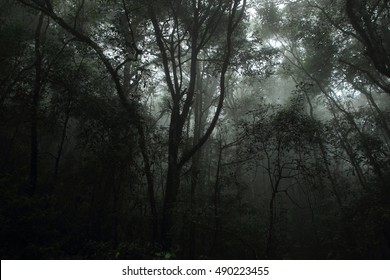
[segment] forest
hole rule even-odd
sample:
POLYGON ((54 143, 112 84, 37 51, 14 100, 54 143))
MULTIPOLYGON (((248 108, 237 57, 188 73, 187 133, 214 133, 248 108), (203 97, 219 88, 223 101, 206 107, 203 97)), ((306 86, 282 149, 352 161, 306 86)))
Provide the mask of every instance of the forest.
POLYGON ((277 259, 281 260, 312 259, 390 259, 390 0, 54 0, 0 0, 0 259, 277 259))

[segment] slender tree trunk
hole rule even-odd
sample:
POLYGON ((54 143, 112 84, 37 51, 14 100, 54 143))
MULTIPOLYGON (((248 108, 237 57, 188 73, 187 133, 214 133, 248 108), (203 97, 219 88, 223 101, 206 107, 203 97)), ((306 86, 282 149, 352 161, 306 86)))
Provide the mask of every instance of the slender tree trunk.
POLYGON ((222 158, 223 147, 222 146, 222 141, 220 141, 219 145, 218 154, 217 169, 215 178, 214 189, 214 231, 213 240, 211 248, 211 255, 215 255, 218 247, 218 237, 221 230, 221 219, 219 209, 220 211, 220 174, 222 158))
MULTIPOLYGON (((196 190, 198 183, 198 178, 200 170, 199 168, 201 158, 201 154, 202 148, 192 157, 191 176, 190 203, 190 213, 189 236, 189 259, 195 259, 196 238, 195 234, 196 234, 195 218, 194 213, 196 210, 196 190)), ((196 88, 197 94, 195 98, 194 115, 194 128, 193 147, 199 142, 202 132, 202 112, 203 108, 202 103, 202 85, 201 66, 199 61, 197 64, 197 77, 196 88)))
POLYGON ((268 175, 272 190, 271 197, 269 204, 269 227, 267 241, 266 246, 265 259, 271 259, 274 257, 275 243, 274 238, 275 210, 276 194, 277 196, 279 186, 282 179, 282 173, 283 169, 280 165, 280 156, 281 142, 279 141, 278 147, 277 164, 273 167, 278 169, 276 175, 273 175, 271 171, 271 160, 270 155, 266 152, 267 160, 267 169, 268 175))
POLYGON ((68 92, 68 98, 67 107, 65 113, 65 118, 62 130, 60 142, 58 146, 57 154, 55 158, 54 175, 52 191, 53 192, 55 191, 56 183, 57 183, 59 167, 62 156, 63 149, 67 133, 68 124, 70 119, 70 114, 72 105, 71 94, 72 93, 68 92))
POLYGON ((268 234, 266 246, 266 254, 265 258, 267 259, 271 259, 273 255, 273 251, 274 235, 274 221, 275 215, 274 211, 275 207, 276 191, 274 190, 273 189, 269 205, 269 221, 268 234))
POLYGON ((40 95, 41 91, 43 87, 43 68, 42 64, 43 60, 41 47, 41 32, 44 16, 42 12, 39 16, 38 22, 35 33, 35 76, 34 89, 32 97, 31 110, 31 127, 30 142, 31 146, 30 153, 30 166, 29 185, 27 189, 27 193, 31 195, 35 193, 37 187, 38 173, 38 115, 40 95))
POLYGON ((318 232, 317 222, 316 224, 314 209, 313 208, 309 197, 307 197, 310 212, 311 222, 313 227, 313 231, 315 239, 316 245, 315 253, 317 258, 321 258, 321 252, 322 250, 318 232))
POLYGON ((199 153, 193 157, 192 162, 191 178, 190 201, 190 211, 189 234, 189 241, 188 245, 189 251, 189 256, 190 260, 195 258, 196 238, 195 214, 196 208, 196 188, 198 183, 199 167, 200 156, 199 153))

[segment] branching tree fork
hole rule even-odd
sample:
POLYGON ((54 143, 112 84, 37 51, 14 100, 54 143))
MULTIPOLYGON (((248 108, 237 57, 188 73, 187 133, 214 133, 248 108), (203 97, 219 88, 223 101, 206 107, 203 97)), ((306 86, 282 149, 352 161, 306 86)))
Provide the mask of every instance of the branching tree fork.
POLYGON ((244 13, 246 1, 235 0, 231 1, 209 1, 193 0, 180 3, 167 1, 173 18, 169 34, 164 29, 152 4, 149 8, 150 16, 152 21, 158 46, 161 54, 166 81, 171 97, 172 103, 168 145, 168 166, 166 182, 166 190, 163 210, 161 239, 165 249, 170 249, 172 242, 172 229, 174 225, 174 215, 180 183, 181 169, 195 155, 208 139, 215 127, 221 113, 225 96, 225 77, 233 50, 232 40, 234 32, 244 13), (217 36, 217 26, 227 14, 228 24, 224 41, 226 46, 221 68, 218 103, 215 113, 209 126, 192 148, 180 154, 180 150, 184 126, 190 115, 190 110, 196 94, 196 88, 197 74, 198 56, 212 36, 217 36), (183 82, 183 58, 184 48, 183 43, 185 38, 189 41, 189 47, 190 65, 188 86, 184 89, 183 82), (190 5, 187 12, 191 14, 191 22, 188 27, 185 21, 187 15, 178 15, 179 7, 184 4, 190 5))
MULTIPOLYGON (((174 1, 166 0, 167 8, 169 18, 161 18, 155 7, 160 4, 152 1, 148 4, 147 13, 150 18, 154 29, 154 33, 161 56, 165 77, 172 103, 168 145, 168 167, 166 181, 166 189, 163 207, 160 241, 167 250, 171 248, 172 242, 172 228, 174 224, 174 214, 180 182, 181 170, 206 142, 211 135, 221 114, 225 95, 225 78, 233 51, 233 34, 243 16, 247 0, 232 0, 228 1, 216 0, 209 1, 203 0, 181 1, 174 1), (182 136, 184 127, 190 116, 196 93, 197 71, 198 59, 199 55, 212 38, 218 38, 222 35, 219 29, 225 29, 223 44, 223 55, 221 64, 219 88, 219 97, 217 107, 210 123, 204 134, 198 137, 198 141, 188 150, 181 152, 182 136), (189 63, 189 73, 187 77, 183 70, 189 63), (168 22, 170 29, 167 34, 166 26, 168 22), (228 23, 221 28, 220 23, 228 23)), ((104 49, 91 37, 77 27, 77 21, 86 1, 81 1, 77 9, 74 22, 68 22, 58 13, 53 5, 53 1, 19 0, 19 2, 42 13, 50 18, 79 41, 87 45, 94 50, 110 75, 115 85, 117 95, 126 109, 139 135, 139 146, 144 162, 144 167, 148 188, 148 194, 151 212, 153 228, 153 239, 157 241, 158 229, 158 214, 154 192, 154 182, 149 155, 143 117, 140 111, 140 104, 128 98, 129 89, 120 78, 119 71, 123 66, 127 67, 131 60, 127 59, 117 65, 104 53, 104 49)), ((131 25, 127 27, 122 23, 123 29, 129 29, 125 32, 126 42, 134 39, 134 34, 131 25)), ((126 45, 126 51, 135 53, 135 61, 140 52, 135 43, 126 45)), ((123 20, 129 22, 131 16, 126 6, 126 1, 122 1, 124 13, 123 20)))

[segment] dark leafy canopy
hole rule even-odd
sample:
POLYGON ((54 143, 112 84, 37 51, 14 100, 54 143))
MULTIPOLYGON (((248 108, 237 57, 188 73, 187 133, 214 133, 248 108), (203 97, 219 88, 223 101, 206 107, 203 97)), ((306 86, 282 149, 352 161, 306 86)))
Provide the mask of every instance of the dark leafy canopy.
POLYGON ((390 255, 390 113, 389 1, 311 0, 303 1, 185 0, 142 1, 134 0, 92 1, 0 0, 0 252, 3 259, 340 259, 388 259, 390 255))
POLYGON ((358 39, 364 46, 376 69, 382 74, 390 78, 390 32, 388 28, 390 21, 389 15, 390 13, 390 3, 387 1, 354 1, 348 0, 346 3, 346 9, 349 21, 356 32, 358 39))

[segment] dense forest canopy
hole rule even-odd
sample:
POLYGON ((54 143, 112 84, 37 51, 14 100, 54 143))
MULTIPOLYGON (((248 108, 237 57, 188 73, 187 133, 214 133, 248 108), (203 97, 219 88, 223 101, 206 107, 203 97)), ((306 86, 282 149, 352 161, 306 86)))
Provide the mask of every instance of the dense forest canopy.
POLYGON ((0 233, 1 259, 389 259, 390 254, 390 2, 386 0, 134 0, 0 0, 0 233))

